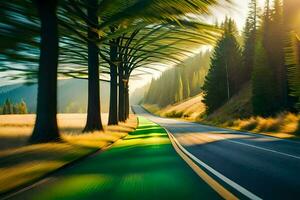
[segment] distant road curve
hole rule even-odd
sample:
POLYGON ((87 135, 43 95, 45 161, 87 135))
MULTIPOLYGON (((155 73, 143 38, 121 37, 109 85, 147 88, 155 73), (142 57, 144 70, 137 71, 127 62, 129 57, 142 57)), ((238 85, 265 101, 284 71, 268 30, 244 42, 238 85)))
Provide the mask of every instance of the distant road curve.
POLYGON ((300 199, 300 142, 276 138, 262 135, 236 131, 194 123, 158 117, 151 114, 145 110, 140 106, 131 106, 136 114, 143 116, 165 128, 168 132, 172 134, 183 150, 190 157, 204 170, 225 187, 242 199, 300 199))

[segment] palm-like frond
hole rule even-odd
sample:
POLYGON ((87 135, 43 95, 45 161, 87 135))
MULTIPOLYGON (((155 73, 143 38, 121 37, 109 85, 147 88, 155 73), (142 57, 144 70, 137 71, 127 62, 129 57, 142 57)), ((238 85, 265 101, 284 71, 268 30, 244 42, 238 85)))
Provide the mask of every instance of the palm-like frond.
MULTIPOLYGON (((221 1, 213 0, 176 0, 172 1, 162 0, 132 0, 128 1, 118 0, 103 0, 99 2, 98 12, 100 20, 100 25, 94 30, 99 32, 100 37, 99 41, 93 41, 98 44, 105 57, 109 57, 109 41, 119 37, 123 37, 123 43, 119 48, 124 50, 119 55, 127 55, 126 64, 131 70, 142 67, 151 67, 154 65, 173 65, 183 60, 202 44, 212 44, 218 34, 218 30, 211 26, 198 22, 187 20, 189 15, 199 15, 209 13, 210 6, 215 5, 221 1), (139 32, 127 46, 130 34, 138 30, 139 32), (112 33, 109 28, 114 25, 119 28, 112 33)), ((20 71, 23 75, 26 70, 32 73, 36 72, 39 52, 39 23, 36 12, 31 5, 32 1, 26 0, 23 1, 13 0, 2 4, 3 10, 0 15, 3 20, 0 31, 0 36, 5 36, 0 46, 1 52, 5 52, 0 57, 2 71, 9 70, 20 71), (11 67, 12 63, 18 64, 17 67, 11 67)), ((80 0, 69 0, 65 1, 61 1, 57 12, 58 14, 60 34, 60 45, 59 74, 62 76, 78 77, 80 78, 87 77, 87 48, 86 44, 88 39, 86 34, 90 23, 87 14, 87 6, 86 1, 80 0)), ((101 68, 101 72, 105 74, 109 71, 109 59, 100 62, 101 68)), ((29 78, 35 78, 31 74, 29 78)))

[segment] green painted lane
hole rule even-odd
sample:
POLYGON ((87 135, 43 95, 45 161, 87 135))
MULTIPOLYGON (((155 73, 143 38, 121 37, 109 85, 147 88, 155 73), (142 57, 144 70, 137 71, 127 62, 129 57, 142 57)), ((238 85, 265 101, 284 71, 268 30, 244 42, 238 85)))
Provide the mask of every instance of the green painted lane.
POLYGON ((140 199, 220 199, 217 193, 196 175, 192 170, 176 153, 164 129, 140 116, 138 129, 131 133, 124 139, 117 142, 108 150, 95 156, 89 158, 71 168, 65 170, 56 175, 53 180, 40 185, 28 191, 21 193, 12 199, 41 199, 46 200, 61 199, 65 200, 88 199, 131 199, 129 200, 140 199))

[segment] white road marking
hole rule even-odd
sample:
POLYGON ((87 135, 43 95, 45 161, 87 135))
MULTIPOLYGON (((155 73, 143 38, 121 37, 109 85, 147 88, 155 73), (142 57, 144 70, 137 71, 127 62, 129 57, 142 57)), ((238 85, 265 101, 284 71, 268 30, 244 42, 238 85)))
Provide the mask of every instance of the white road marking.
MULTIPOLYGON (((262 199, 241 186, 231 180, 212 168, 202 161, 186 150, 169 131, 165 128, 165 129, 174 140, 179 148, 195 162, 209 171, 213 174, 244 195, 251 199, 262 199)), ((223 139, 229 142, 247 146, 258 149, 286 156, 291 158, 300 159, 300 157, 298 156, 293 155, 270 149, 257 146, 241 142, 235 141, 226 138, 210 135, 212 136, 207 136, 216 139, 223 139)), ((291 143, 295 143, 299 144, 299 142, 286 140, 287 139, 277 138, 270 136, 263 135, 250 133, 248 132, 242 132, 228 129, 218 128, 221 130, 228 131, 232 131, 238 134, 255 136, 265 138, 271 138, 275 140, 273 141, 282 141, 291 143)), ((140 110, 142 115, 147 118, 156 123, 157 120, 161 121, 164 123, 169 123, 173 124, 178 123, 183 123, 183 122, 175 120, 169 121, 165 118, 158 117, 147 113, 146 114, 144 110, 140 110)), ((196 125, 208 128, 213 128, 215 127, 200 124, 191 122, 186 122, 183 124, 188 125, 196 125)), ((160 125, 164 128, 162 124, 160 125)))
POLYGON ((214 169, 196 157, 184 148, 177 140, 169 131, 165 129, 174 140, 179 148, 195 162, 206 169, 226 183, 238 191, 242 194, 251 199, 256 200, 261 200, 263 199, 254 194, 249 191, 243 187, 239 185, 214 169))
POLYGON ((209 135, 205 135, 208 137, 215 139, 223 139, 225 141, 238 144, 247 146, 258 149, 270 152, 275 153, 289 157, 297 159, 300 159, 300 157, 298 156, 293 155, 286 153, 281 152, 274 150, 270 149, 257 146, 241 142, 230 140, 232 139, 227 139, 222 137, 209 135))

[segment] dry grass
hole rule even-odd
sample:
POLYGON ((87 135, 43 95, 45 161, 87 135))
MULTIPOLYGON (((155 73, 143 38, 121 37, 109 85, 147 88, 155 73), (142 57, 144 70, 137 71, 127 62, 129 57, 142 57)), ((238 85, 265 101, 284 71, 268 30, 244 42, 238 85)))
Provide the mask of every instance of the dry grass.
POLYGON ((299 130, 300 114, 297 115, 292 113, 282 113, 274 117, 270 117, 266 118, 260 117, 253 117, 246 119, 240 119, 234 120, 229 123, 228 122, 223 124, 222 125, 222 126, 239 130, 243 130, 260 133, 264 133, 270 135, 283 138, 294 138, 299 134, 299 130))
POLYGON ((207 116, 204 115, 205 111, 205 106, 202 102, 202 94, 182 102, 164 108, 160 108, 155 105, 143 105, 147 110, 157 115, 164 117, 179 118, 191 121, 195 121, 207 124, 240 130, 251 131, 251 132, 262 133, 282 138, 296 138, 300 136, 300 115, 289 113, 282 113, 275 117, 264 118, 262 117, 252 117, 251 96, 251 84, 246 84, 242 90, 227 103, 211 115, 207 116))
POLYGON ((252 93, 251 86, 249 83, 244 85, 243 88, 239 93, 232 97, 229 101, 214 112, 204 119, 205 121, 212 122, 216 124, 224 123, 235 119, 242 118, 248 118, 252 116, 252 106, 251 99, 252 93))
MULTIPOLYGON (((32 144, 28 144, 27 141, 31 133, 35 119, 35 115, 0 115, 0 193, 4 192, 24 184, 31 182, 48 173, 72 161, 97 150, 108 146, 117 140, 127 135, 128 132, 133 131, 137 124, 136 118, 132 115, 126 123, 122 123, 118 126, 105 126, 105 132, 98 132, 85 134, 81 134, 81 131, 85 123, 86 114, 58 114, 58 121, 62 136, 64 142, 58 143, 32 144)), ((104 123, 106 123, 107 115, 103 115, 104 123)))
POLYGON ((176 118, 183 118, 189 120, 197 120, 199 116, 201 116, 205 111, 205 106, 202 102, 203 98, 203 94, 200 94, 196 96, 178 103, 171 105, 165 108, 161 108, 156 105, 143 105, 146 109, 155 114, 163 117, 176 118))

